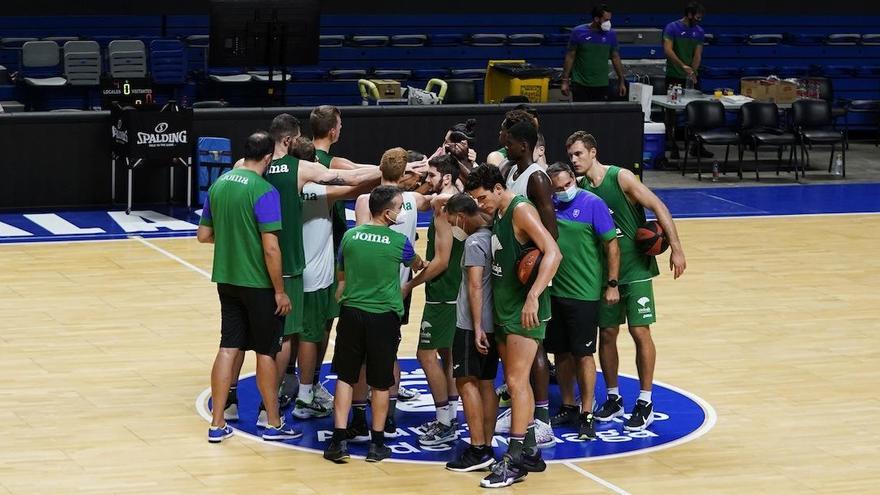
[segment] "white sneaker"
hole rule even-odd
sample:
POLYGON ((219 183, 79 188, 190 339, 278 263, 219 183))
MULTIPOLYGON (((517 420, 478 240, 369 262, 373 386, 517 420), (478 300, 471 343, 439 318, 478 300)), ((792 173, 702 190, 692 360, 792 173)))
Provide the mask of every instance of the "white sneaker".
POLYGON ((506 409, 497 417, 496 421, 495 432, 502 434, 509 434, 511 426, 512 409, 506 409))
POLYGON ((537 419, 535 421, 535 431, 537 447, 540 448, 548 448, 553 446, 557 443, 552 426, 549 424, 537 419))
POLYGON ((323 383, 316 383, 312 385, 312 388, 315 402, 319 404, 324 408, 330 410, 333 408, 334 396, 324 387, 323 383))
POLYGON ((415 400, 419 398, 421 394, 418 390, 406 388, 400 384, 397 398, 399 402, 406 402, 415 400))
POLYGON ((259 427, 264 428, 268 428, 268 423, 267 412, 264 410, 260 410, 258 416, 258 418, 256 424, 259 427))
POLYGON ((307 404, 298 399, 295 402, 295 406, 292 412, 293 416, 299 419, 320 418, 329 416, 333 411, 324 407, 315 397, 312 402, 307 404))
POLYGON ((228 407, 224 409, 224 419, 227 421, 239 421, 239 416, 238 405, 235 403, 231 403, 228 407))

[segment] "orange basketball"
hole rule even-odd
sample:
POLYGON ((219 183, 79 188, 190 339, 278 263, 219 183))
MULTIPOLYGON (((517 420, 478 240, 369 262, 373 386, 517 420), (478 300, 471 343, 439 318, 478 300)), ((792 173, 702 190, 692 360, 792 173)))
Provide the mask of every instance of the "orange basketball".
POLYGON ((543 258, 543 253, 534 246, 525 250, 517 261, 516 266, 517 275, 521 283, 526 286, 532 285, 537 277, 540 263, 543 258))
POLYGON ((635 242, 637 246, 642 253, 651 256, 656 256, 666 251, 669 246, 668 240, 660 224, 655 221, 648 221, 641 227, 637 229, 635 242))

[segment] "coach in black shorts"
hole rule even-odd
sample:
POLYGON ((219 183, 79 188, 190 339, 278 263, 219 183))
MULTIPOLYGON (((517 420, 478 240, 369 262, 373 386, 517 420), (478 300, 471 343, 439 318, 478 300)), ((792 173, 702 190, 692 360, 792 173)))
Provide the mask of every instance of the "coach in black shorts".
POLYGON ((461 260, 462 278, 457 299, 456 331, 452 346, 453 366, 453 376, 463 404, 465 415, 470 431, 470 445, 457 460, 447 463, 446 468, 453 471, 466 472, 485 468, 495 462, 491 445, 494 432, 498 403, 494 388, 494 380, 497 374, 499 357, 493 333, 494 327, 491 276, 492 272, 492 233, 488 219, 482 214, 473 198, 466 194, 456 194, 449 199, 445 207, 448 221, 456 239, 465 240, 464 251, 461 260))
POLYGON ((325 450, 324 458, 340 463, 349 457, 346 446, 348 414, 351 407, 354 384, 358 382, 361 366, 365 363, 367 384, 372 388, 372 441, 366 461, 377 462, 390 456, 391 452, 384 444, 385 423, 389 406, 389 388, 395 384, 394 367, 400 336, 400 324, 403 308, 399 271, 401 263, 415 270, 421 270, 422 261, 415 253, 412 245, 405 235, 392 230, 389 226, 397 223, 403 204, 401 190, 394 186, 378 186, 369 196, 370 221, 346 232, 341 242, 338 257, 338 288, 340 311, 334 355, 332 366, 338 377, 334 402, 334 431, 332 440, 325 450))
POLYGON ((254 350, 257 355, 257 384, 267 409, 268 425, 261 436, 266 440, 296 439, 301 433, 284 424, 279 414, 277 393, 278 389, 275 355, 280 349, 284 316, 291 310, 291 303, 284 291, 281 266, 281 254, 277 235, 281 228, 280 196, 277 190, 262 177, 272 157, 275 144, 266 132, 257 132, 249 137, 245 145, 243 166, 220 176, 209 190, 197 234, 198 242, 214 244, 212 281, 216 282, 221 306, 221 343, 211 374, 213 417, 208 436, 209 442, 218 443, 232 435, 232 430, 225 422, 223 413, 232 380, 235 360, 241 350, 254 350))

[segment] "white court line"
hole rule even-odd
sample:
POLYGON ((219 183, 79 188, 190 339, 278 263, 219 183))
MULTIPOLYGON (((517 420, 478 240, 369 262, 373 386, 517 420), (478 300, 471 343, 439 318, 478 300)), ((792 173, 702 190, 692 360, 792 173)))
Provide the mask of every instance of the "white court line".
POLYGON ((584 476, 607 488, 611 491, 620 495, 630 495, 628 492, 617 486, 589 472, 570 462, 564 462, 563 464, 567 467, 584 476))
POLYGON ((204 270, 163 249, 151 243, 145 239, 139 236, 132 236, 129 238, 135 240, 148 247, 179 263, 211 280, 211 274, 204 270))

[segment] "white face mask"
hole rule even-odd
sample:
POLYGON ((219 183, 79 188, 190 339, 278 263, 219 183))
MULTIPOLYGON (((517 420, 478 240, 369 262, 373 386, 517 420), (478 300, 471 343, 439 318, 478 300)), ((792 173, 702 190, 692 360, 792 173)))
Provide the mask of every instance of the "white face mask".
POLYGON ((405 213, 401 210, 392 221, 393 222, 389 225, 402 225, 405 221, 405 213))
POLYGON ((602 31, 607 32, 611 30, 611 21, 609 20, 601 23, 600 26, 602 30, 602 31))
POLYGON ((578 192, 578 188, 576 186, 572 186, 564 191, 555 193, 557 199, 562 202, 567 203, 573 200, 576 196, 578 192))
POLYGON ((455 239, 459 241, 464 241, 468 238, 468 234, 461 228, 457 226, 452 226, 452 234, 455 239))

